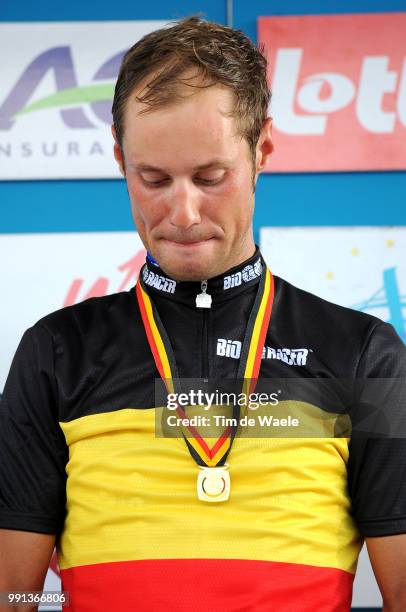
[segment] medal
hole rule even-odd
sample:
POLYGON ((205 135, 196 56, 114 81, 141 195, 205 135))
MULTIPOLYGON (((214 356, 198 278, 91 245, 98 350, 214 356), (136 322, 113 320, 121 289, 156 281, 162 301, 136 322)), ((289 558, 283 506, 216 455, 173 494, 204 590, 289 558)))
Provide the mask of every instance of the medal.
POLYGON ((230 493, 230 482, 229 467, 227 463, 220 467, 200 467, 197 480, 197 495, 199 500, 209 502, 222 502, 228 500, 230 493))
MULTIPOLYGON (((200 435, 197 429, 189 424, 180 428, 189 453, 200 469, 197 478, 197 496, 200 501, 209 502, 219 502, 228 501, 230 494, 230 476, 228 466, 225 462, 232 446, 238 426, 228 426, 210 448, 207 443, 200 435), (185 435, 186 429, 192 435, 185 435)), ((248 397, 254 391, 260 368, 263 349, 271 315, 274 293, 274 281, 270 271, 265 265, 262 271, 257 293, 247 324, 236 379, 243 379, 243 392, 248 397)), ((136 286, 136 296, 147 339, 158 371, 169 394, 173 394, 179 378, 175 357, 168 336, 155 307, 144 287, 142 274, 140 274, 136 286)), ((201 293, 196 296, 196 307, 201 308, 211 308, 212 297, 206 292, 208 283, 205 279, 201 284, 201 293)), ((233 419, 238 423, 240 415, 240 405, 233 405, 233 419)), ((185 418, 185 411, 178 404, 176 411, 180 417, 185 418)))

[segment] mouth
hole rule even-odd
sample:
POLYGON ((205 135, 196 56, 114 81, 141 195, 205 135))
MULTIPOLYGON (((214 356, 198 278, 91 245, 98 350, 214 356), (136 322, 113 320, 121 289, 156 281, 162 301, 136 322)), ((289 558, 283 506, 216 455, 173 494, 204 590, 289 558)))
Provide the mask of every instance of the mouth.
POLYGON ((192 240, 172 240, 164 238, 165 242, 166 242, 178 248, 185 249, 189 249, 198 247, 206 244, 212 240, 214 239, 212 238, 207 238, 209 239, 190 241, 192 240))

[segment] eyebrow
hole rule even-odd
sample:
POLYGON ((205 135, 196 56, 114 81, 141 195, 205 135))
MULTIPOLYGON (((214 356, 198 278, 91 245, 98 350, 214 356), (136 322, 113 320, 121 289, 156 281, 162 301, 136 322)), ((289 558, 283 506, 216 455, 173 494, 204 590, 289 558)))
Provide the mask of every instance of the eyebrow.
MULTIPOLYGON (((201 164, 192 168, 193 171, 200 171, 217 167, 229 168, 231 164, 227 161, 219 158, 215 158, 204 164, 201 164)), ((136 164, 130 163, 129 165, 134 169, 141 171, 151 171, 164 173, 167 171, 162 168, 148 164, 142 163, 136 164)))

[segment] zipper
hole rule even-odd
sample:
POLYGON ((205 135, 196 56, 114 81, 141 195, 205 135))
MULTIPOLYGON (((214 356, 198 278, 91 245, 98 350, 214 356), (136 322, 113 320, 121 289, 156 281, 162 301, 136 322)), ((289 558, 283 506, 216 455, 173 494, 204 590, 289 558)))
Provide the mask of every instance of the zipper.
POLYGON ((209 346, 208 319, 209 313, 206 309, 202 309, 202 378, 208 378, 209 374, 209 361, 208 356, 209 346))
POLYGON ((196 307, 201 309, 202 313, 202 357, 201 378, 208 378, 209 372, 209 357, 208 355, 209 349, 208 316, 209 316, 208 310, 211 310, 212 299, 211 295, 207 293, 208 281, 206 279, 201 281, 201 293, 196 296, 196 307))

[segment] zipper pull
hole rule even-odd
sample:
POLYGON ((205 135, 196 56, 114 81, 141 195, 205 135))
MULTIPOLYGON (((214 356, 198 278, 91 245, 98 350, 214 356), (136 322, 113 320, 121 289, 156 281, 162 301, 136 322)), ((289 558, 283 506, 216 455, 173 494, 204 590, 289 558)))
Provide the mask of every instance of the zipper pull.
POLYGON ((202 282, 201 280, 201 290, 202 292, 196 296, 196 307, 201 308, 211 308, 212 300, 212 299, 211 295, 206 292, 207 291, 207 287, 208 285, 207 280, 203 280, 202 282))

